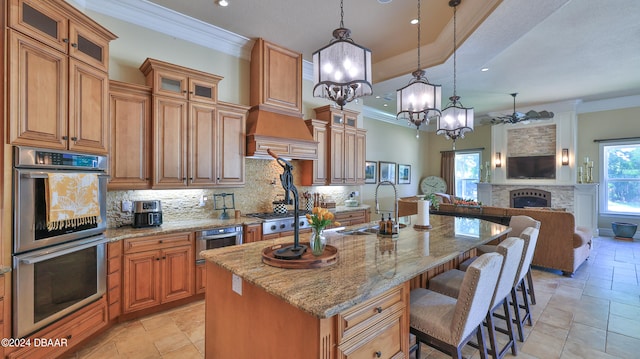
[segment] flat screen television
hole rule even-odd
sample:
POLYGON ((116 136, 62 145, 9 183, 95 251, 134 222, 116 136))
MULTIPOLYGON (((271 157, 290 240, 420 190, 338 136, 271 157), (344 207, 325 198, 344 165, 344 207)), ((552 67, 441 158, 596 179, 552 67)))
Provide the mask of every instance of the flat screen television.
POLYGON ((534 156, 512 157, 508 157, 507 162, 507 179, 556 179, 556 155, 547 155, 545 156, 534 156))

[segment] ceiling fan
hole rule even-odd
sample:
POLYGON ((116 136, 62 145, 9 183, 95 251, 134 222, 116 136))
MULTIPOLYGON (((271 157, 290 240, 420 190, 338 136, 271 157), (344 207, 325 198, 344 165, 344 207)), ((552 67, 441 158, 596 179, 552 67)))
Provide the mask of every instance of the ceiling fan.
POLYGON ((520 112, 516 112, 516 105, 515 101, 518 93, 510 93, 513 98, 513 114, 505 116, 500 116, 496 118, 491 119, 491 124, 504 124, 502 123, 514 124, 526 121, 535 120, 543 120, 550 119, 554 117, 554 113, 549 111, 544 110, 539 112, 532 110, 525 113, 520 112))

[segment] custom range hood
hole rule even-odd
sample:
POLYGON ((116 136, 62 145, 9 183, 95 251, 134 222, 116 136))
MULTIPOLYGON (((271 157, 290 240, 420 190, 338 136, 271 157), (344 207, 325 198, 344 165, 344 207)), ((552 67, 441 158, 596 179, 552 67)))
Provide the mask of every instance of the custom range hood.
POLYGON ((251 60, 250 98, 251 108, 248 115, 246 130, 247 135, 246 156, 258 158, 272 158, 267 152, 268 148, 283 158, 311 160, 318 158, 318 143, 314 138, 303 120, 302 107, 302 55, 259 38, 253 46, 251 60))
POLYGON ((267 152, 269 148, 278 155, 285 158, 294 159, 303 159, 310 160, 317 159, 318 155, 318 142, 314 140, 310 132, 302 118, 302 114, 277 112, 268 110, 263 106, 255 106, 250 109, 247 121, 247 156, 252 157, 259 157, 273 159, 267 152))

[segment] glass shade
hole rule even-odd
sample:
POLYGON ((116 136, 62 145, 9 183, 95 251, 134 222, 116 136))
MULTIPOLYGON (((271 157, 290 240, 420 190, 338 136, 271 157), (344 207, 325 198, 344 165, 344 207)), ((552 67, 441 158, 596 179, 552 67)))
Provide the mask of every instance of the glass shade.
MULTIPOLYGON (((329 98, 342 108, 347 103, 357 98, 372 95, 371 66, 371 51, 354 43, 351 39, 345 39, 339 38, 313 53, 314 75, 314 82, 313 97, 329 98)), ((349 29, 336 29, 344 31, 349 29)))
POLYGON ((436 117, 440 115, 441 101, 441 86, 431 84, 422 76, 423 70, 418 75, 414 72, 415 77, 406 87, 397 90, 397 119, 404 119, 419 128, 422 123, 428 123, 432 117, 436 117))
POLYGON ((464 108, 459 102, 455 101, 442 111, 442 115, 438 119, 436 135, 440 135, 443 134, 448 139, 464 138, 464 133, 473 131, 474 127, 474 108, 464 108))

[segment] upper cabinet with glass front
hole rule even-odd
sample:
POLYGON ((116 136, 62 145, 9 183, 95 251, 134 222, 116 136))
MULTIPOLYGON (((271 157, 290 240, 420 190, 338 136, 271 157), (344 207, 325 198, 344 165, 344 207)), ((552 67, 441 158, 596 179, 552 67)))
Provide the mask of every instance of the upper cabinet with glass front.
POLYGON ((85 15, 70 6, 59 7, 54 4, 40 0, 10 0, 9 11, 9 26, 51 47, 104 71, 108 71, 109 49, 109 41, 115 39, 114 35, 94 22, 87 19, 85 15))
POLYGON ((143 64, 140 69, 144 73, 149 73, 153 67, 154 70, 152 76, 147 76, 147 84, 153 88, 155 94, 177 98, 191 101, 214 104, 217 102, 217 89, 218 83, 223 77, 206 73, 199 73, 199 71, 191 69, 186 73, 183 67, 149 58, 143 64))

